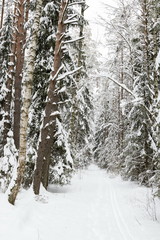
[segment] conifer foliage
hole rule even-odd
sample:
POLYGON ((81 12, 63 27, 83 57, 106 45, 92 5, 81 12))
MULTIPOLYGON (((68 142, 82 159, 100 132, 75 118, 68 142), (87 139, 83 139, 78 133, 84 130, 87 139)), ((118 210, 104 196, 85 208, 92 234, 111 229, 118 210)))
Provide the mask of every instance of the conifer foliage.
MULTIPOLYGON (((160 42, 159 33, 159 3, 155 1, 141 0, 143 1, 136 1, 136 6, 134 5, 135 1, 119 1, 119 6, 113 14, 113 18, 109 21, 103 20, 106 25, 106 33, 111 32, 110 39, 107 44, 109 44, 111 56, 108 60, 107 64, 109 70, 105 75, 108 80, 107 98, 105 101, 106 107, 99 116, 97 129, 95 137, 96 140, 95 155, 100 166, 120 173, 125 178, 137 181, 148 186, 156 186, 159 190, 159 153, 158 126, 159 118, 157 114, 159 98, 159 72, 156 70, 155 63, 159 61, 156 58, 158 54, 160 42), (105 116, 105 121, 103 120, 102 116, 105 116), (110 112, 110 109, 115 112, 110 112)), ((157 63, 157 70, 159 65, 157 63)))
MULTIPOLYGON (((33 187, 35 194, 39 194, 41 184, 47 189, 49 183, 65 184, 69 182, 75 167, 83 167, 86 160, 80 162, 79 158, 74 155, 74 149, 81 148, 87 143, 90 136, 89 125, 89 116, 91 107, 89 90, 84 78, 85 61, 83 49, 83 30, 85 26, 84 13, 86 6, 85 1, 72 1, 64 0, 55 2, 51 0, 45 1, 22 1, 14 1, 8 10, 4 13, 5 5, 8 1, 3 1, 1 19, 1 53, 0 58, 3 68, 1 75, 1 93, 3 93, 1 101, 1 123, 2 127, 1 134, 1 176, 0 174, 1 187, 5 192, 8 188, 9 196, 9 202, 13 205, 19 191, 22 186, 29 187, 33 180, 33 187), (73 135, 75 135, 80 125, 83 130, 83 134, 76 136, 73 142, 73 135), (73 118, 74 112, 75 108, 76 119, 73 118)), ((82 153, 81 159, 85 159, 85 155, 89 156, 87 145, 82 153)))

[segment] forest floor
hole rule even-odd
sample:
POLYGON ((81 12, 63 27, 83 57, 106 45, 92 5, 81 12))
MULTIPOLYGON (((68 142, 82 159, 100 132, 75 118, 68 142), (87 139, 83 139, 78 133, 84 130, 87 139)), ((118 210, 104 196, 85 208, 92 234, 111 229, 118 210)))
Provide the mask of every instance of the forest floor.
POLYGON ((151 189, 139 186, 133 182, 124 181, 119 177, 109 176, 104 170, 100 170, 97 166, 92 165, 86 170, 80 171, 73 177, 71 185, 62 187, 51 185, 48 192, 43 190, 40 197, 36 198, 33 194, 31 189, 27 191, 22 191, 19 195, 15 206, 8 204, 4 194, 0 194, 0 239, 3 240, 88 240, 160 240, 160 203, 159 199, 153 200, 151 193, 151 189))

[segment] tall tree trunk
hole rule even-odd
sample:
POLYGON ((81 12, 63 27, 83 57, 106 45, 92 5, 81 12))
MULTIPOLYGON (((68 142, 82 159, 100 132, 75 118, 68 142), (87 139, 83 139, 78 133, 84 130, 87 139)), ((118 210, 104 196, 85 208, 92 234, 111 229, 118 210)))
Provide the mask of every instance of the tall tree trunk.
POLYGON ((2 5, 1 12, 1 16, 0 29, 1 29, 3 25, 4 11, 5 4, 5 0, 2 0, 2 5))
POLYGON ((21 94, 22 76, 22 72, 24 61, 24 46, 26 34, 25 32, 24 25, 25 21, 27 21, 28 15, 28 8, 27 6, 26 12, 27 18, 25 18, 25 0, 19 0, 17 8, 18 8, 17 15, 17 20, 16 27, 17 25, 17 29, 16 52, 16 65, 15 78, 14 87, 15 91, 14 106, 14 124, 13 129, 15 145, 18 150, 19 148, 20 128, 20 121, 21 101, 21 94))
MULTIPOLYGON (((151 52, 150 45, 150 41, 149 34, 150 36, 149 27, 149 18, 151 17, 149 11, 150 5, 150 1, 148 0, 143 0, 142 3, 142 12, 143 40, 143 58, 142 69, 144 76, 143 98, 144 104, 147 109, 148 109, 152 106, 153 98, 152 94, 150 93, 150 89, 152 89, 152 85, 153 85, 151 77, 151 72, 152 74, 153 70, 151 67, 151 57, 150 50, 151 52)), ((146 154, 145 155, 145 169, 153 169, 153 161, 150 160, 152 156, 151 147, 150 140, 149 140, 152 135, 152 124, 154 124, 154 123, 152 119, 153 118, 147 117, 147 113, 146 116, 144 128, 145 128, 144 135, 144 150, 146 154)))
MULTIPOLYGON (((118 91, 118 115, 119 125, 118 140, 119 150, 119 154, 123 153, 122 152, 123 146, 124 130, 124 125, 122 111, 120 104, 121 106, 121 101, 123 98, 124 92, 123 88, 120 88, 118 91)), ((120 70, 119 77, 119 81, 122 85, 124 82, 124 59, 123 52, 124 50, 123 41, 120 46, 120 70)))
MULTIPOLYGON (((76 93, 77 95, 77 89, 75 83, 72 84, 74 84, 72 87, 72 101, 73 99, 72 108, 71 120, 70 123, 71 133, 70 139, 71 139, 70 143, 72 147, 73 145, 72 149, 75 149, 76 144, 78 141, 77 127, 78 124, 76 120, 77 119, 79 118, 79 113, 77 107, 77 98, 76 93)), ((85 65, 84 67, 83 49, 83 43, 84 25, 84 14, 86 9, 86 5, 85 1, 83 2, 82 2, 80 6, 81 7, 80 14, 81 12, 81 17, 79 31, 79 38, 80 40, 78 42, 78 57, 77 66, 79 67, 83 66, 84 69, 85 65)), ((77 84, 79 82, 80 78, 82 75, 82 70, 80 69, 75 76, 77 84)))
MULTIPOLYGON (((85 6, 86 8, 85 2, 81 4, 81 14, 82 20, 80 24, 80 27, 79 38, 83 38, 84 30, 84 20, 85 6)), ((78 43, 78 51, 79 49, 78 54, 78 67, 82 66, 83 64, 82 65, 83 51, 83 39, 80 39, 78 43)))
MULTIPOLYGON (((157 55, 159 51, 159 42, 160 40, 159 35, 159 31, 155 28, 154 27, 153 34, 153 38, 154 48, 153 47, 154 58, 153 60, 155 63, 157 55)), ((154 94, 154 99, 157 99, 158 97, 158 92, 159 92, 158 88, 159 74, 157 72, 156 68, 154 68, 154 90, 155 96, 154 94)), ((160 7, 156 6, 160 3, 157 2, 153 8, 154 9, 153 16, 153 23, 154 25, 156 21, 157 22, 160 15, 159 11, 160 7)))
POLYGON ((149 64, 150 66, 149 49, 149 31, 148 27, 149 29, 148 23, 149 15, 149 11, 148 9, 149 5, 148 0, 143 0, 141 4, 142 4, 142 15, 143 19, 142 17, 143 31, 143 47, 144 45, 143 52, 143 61, 144 69, 142 70, 146 71, 147 75, 147 79, 149 82, 150 78, 150 69, 149 64))
POLYGON ((28 118, 29 109, 31 101, 33 76, 35 63, 37 44, 39 30, 41 13, 42 7, 42 0, 37 0, 34 21, 31 38, 29 42, 29 46, 27 48, 25 52, 25 67, 23 79, 24 81, 23 91, 24 95, 22 106, 21 120, 20 125, 20 143, 19 154, 17 174, 16 180, 8 199, 11 204, 14 204, 22 183, 25 169, 26 155, 27 136, 28 118))
POLYGON ((66 26, 64 23, 64 17, 69 0, 62 0, 61 3, 59 15, 58 26, 57 30, 55 47, 54 56, 54 71, 52 72, 48 90, 47 103, 46 103, 44 120, 43 121, 43 126, 40 133, 40 138, 37 156, 36 167, 34 176, 33 189, 35 194, 39 194, 40 186, 41 182, 46 189, 48 185, 48 174, 50 162, 51 148, 55 138, 55 134, 57 129, 57 125, 56 121, 59 117, 58 106, 59 99, 58 95, 55 90, 56 90, 56 79, 61 68, 62 52, 61 46, 62 44, 63 37, 65 33, 65 30, 66 26))

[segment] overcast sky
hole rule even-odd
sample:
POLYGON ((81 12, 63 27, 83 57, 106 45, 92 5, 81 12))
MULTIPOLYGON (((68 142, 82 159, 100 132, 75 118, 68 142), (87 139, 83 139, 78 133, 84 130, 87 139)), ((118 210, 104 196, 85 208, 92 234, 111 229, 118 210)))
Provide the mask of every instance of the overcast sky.
POLYGON ((94 40, 98 43, 102 42, 104 31, 103 25, 102 27, 98 22, 98 16, 101 16, 106 18, 107 16, 105 12, 105 10, 104 3, 113 6, 113 7, 116 6, 116 1, 118 0, 86 0, 86 2, 89 7, 86 11, 85 14, 85 18, 88 20, 91 27, 92 32, 92 36, 94 40))

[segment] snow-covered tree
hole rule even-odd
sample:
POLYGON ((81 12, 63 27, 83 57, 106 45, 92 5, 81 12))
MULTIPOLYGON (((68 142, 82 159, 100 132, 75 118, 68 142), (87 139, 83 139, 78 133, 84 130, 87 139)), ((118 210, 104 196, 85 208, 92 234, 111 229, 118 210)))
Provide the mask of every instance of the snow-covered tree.
POLYGON ((17 169, 17 173, 15 177, 15 182, 12 187, 9 196, 9 203, 14 204, 17 195, 20 189, 21 185, 23 181, 24 174, 26 161, 27 136, 28 119, 29 109, 31 101, 32 87, 33 78, 34 70, 34 65, 36 54, 38 36, 39 30, 40 20, 42 5, 42 0, 38 0, 36 3, 36 7, 32 32, 28 47, 26 48, 25 55, 25 68, 23 76, 23 93, 24 91, 23 98, 23 104, 21 116, 20 129, 20 146, 19 151, 18 162, 19 164, 17 169))

